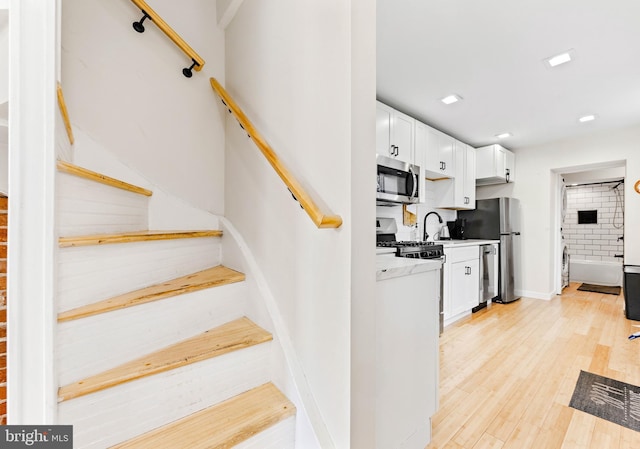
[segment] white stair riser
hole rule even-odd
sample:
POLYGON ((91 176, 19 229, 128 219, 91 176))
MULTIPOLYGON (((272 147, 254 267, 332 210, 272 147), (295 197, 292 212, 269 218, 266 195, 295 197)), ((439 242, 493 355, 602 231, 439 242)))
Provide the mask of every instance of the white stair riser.
POLYGON ((59 225, 59 235, 63 236, 86 235, 104 233, 117 233, 143 230, 148 228, 148 213, 149 197, 64 173, 58 173, 57 194, 57 205, 59 225))
POLYGON ((171 297, 140 305, 67 322, 60 323, 58 327, 57 353, 60 385, 65 385, 137 358, 243 316, 246 291, 246 284, 242 282, 171 297))
POLYGON ((269 378, 269 360, 270 342, 146 378, 141 379, 59 404, 59 424, 74 424, 74 447, 86 449, 106 448, 191 414, 267 382, 269 378))
POLYGON ((58 259, 58 311, 64 311, 122 294, 220 264, 220 245, 219 238, 207 237, 129 243, 111 244, 78 247, 60 248, 58 259))
POLYGON ((251 438, 234 446, 234 449, 295 449, 295 416, 292 416, 259 433, 251 438))

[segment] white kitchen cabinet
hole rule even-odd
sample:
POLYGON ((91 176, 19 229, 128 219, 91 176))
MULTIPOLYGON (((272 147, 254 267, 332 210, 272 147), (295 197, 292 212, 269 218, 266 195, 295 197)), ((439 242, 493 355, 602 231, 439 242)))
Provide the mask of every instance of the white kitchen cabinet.
MULTIPOLYGON (((429 444, 431 437, 431 417, 436 412, 438 390, 440 269, 431 270, 397 277, 379 278, 376 284, 376 360, 380 361, 375 367, 376 390, 375 413, 375 445, 376 449, 402 448, 411 449, 422 449, 429 444)), ((384 270, 382 276, 389 276, 389 270, 384 270)))
POLYGON ((516 173, 515 166, 515 154, 507 149, 505 156, 505 164, 506 178, 506 182, 515 182, 515 177, 516 173))
POLYGON ((437 203, 438 208, 465 210, 475 209, 475 190, 476 182, 475 178, 476 168, 476 154, 474 148, 461 142, 456 140, 454 145, 456 170, 454 179, 439 180, 435 183, 437 203))
POLYGON ((515 154, 498 144, 494 144, 487 146, 478 148, 476 151, 477 156, 476 179, 476 185, 487 185, 514 182, 515 176, 515 154))
POLYGON ((479 248, 476 244, 459 248, 445 248, 445 262, 443 266, 443 302, 444 324, 448 325, 460 318, 471 313, 471 309, 479 304, 479 292, 480 288, 479 279, 479 248))
POLYGON ((455 162, 454 153, 455 139, 423 123, 416 121, 415 128, 415 159, 417 164, 424 168, 425 177, 432 180, 453 177, 455 173, 455 162))
POLYGON ((382 103, 377 102, 376 117, 376 152, 379 154, 413 164, 414 162, 414 135, 415 119, 392 108, 382 103))

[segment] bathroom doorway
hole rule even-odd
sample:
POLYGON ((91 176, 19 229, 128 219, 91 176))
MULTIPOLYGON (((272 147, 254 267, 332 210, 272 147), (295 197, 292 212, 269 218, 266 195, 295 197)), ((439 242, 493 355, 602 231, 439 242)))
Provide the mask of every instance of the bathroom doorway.
POLYGON ((602 285, 622 286, 622 267, 624 256, 624 184, 626 173, 626 163, 621 160, 607 163, 576 167, 569 167, 554 170, 556 176, 557 206, 554 220, 556 229, 555 248, 555 278, 556 294, 561 294, 563 289, 570 282, 583 282, 602 285))

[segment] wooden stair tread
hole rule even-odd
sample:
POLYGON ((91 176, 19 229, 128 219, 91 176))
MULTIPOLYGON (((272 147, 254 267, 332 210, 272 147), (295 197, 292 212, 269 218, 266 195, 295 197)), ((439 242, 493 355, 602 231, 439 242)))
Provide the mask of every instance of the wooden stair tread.
POLYGON ((59 402, 82 396, 140 378, 163 372, 201 361, 272 340, 272 335, 244 316, 239 319, 229 322, 203 333, 103 372, 74 383, 59 388, 58 395, 59 402))
POLYGON ((230 448, 287 418, 295 415, 296 411, 295 405, 288 400, 272 383, 267 383, 215 405, 128 441, 112 447, 112 449, 147 449, 176 448, 181 447, 193 449, 199 449, 230 448))
POLYGON ((57 169, 60 171, 100 183, 128 191, 146 196, 152 196, 153 192, 149 190, 99 173, 73 164, 63 161, 57 161, 57 169))
POLYGON ((119 243, 127 243, 145 241, 165 240, 187 238, 215 237, 219 237, 223 234, 221 230, 200 230, 198 231, 142 231, 113 234, 100 234, 59 238, 59 247, 72 247, 119 243))
POLYGON ((101 301, 67 311, 58 314, 58 322, 69 321, 134 306, 186 293, 223 285, 244 281, 246 275, 221 265, 194 273, 120 295, 101 301))

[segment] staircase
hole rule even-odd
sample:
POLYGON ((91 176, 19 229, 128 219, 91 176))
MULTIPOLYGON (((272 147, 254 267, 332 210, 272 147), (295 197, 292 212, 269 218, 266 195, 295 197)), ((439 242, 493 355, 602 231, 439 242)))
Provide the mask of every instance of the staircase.
POLYGON ((221 239, 225 238, 220 230, 148 231, 148 204, 150 191, 65 162, 59 162, 57 184, 58 227, 60 231, 57 276, 58 327, 55 352, 59 386, 58 423, 74 425, 74 448, 259 448, 294 448, 296 408, 271 381, 272 334, 249 319, 245 274, 222 265, 221 239))

